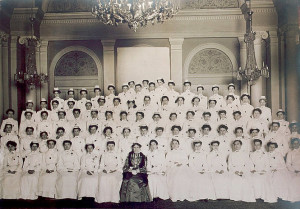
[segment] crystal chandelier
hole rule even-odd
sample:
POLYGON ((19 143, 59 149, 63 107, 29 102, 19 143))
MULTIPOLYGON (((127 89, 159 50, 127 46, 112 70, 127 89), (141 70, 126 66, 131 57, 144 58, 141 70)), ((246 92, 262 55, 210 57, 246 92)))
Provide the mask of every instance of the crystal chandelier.
POLYGON ((92 8, 92 12, 93 16, 97 17, 100 21, 107 25, 114 25, 116 26, 121 23, 127 23, 129 28, 135 31, 140 27, 145 27, 149 22, 153 24, 156 23, 162 23, 166 20, 171 18, 178 12, 180 0, 97 0, 97 4, 92 8))
POLYGON ((28 89, 33 89, 42 84, 48 82, 48 78, 47 74, 42 73, 38 74, 37 70, 36 61, 36 47, 39 47, 40 44, 38 39, 34 34, 34 24, 36 20, 33 16, 33 7, 32 9, 32 13, 30 18, 29 19, 31 26, 31 36, 29 37, 22 37, 19 39, 19 43, 23 45, 24 44, 26 48, 25 55, 26 72, 20 71, 18 73, 14 74, 14 80, 17 85, 26 85, 28 89))
POLYGON ((254 46, 254 42, 256 33, 252 30, 252 16, 254 12, 251 9, 251 0, 249 2, 249 11, 247 12, 248 16, 248 20, 249 22, 247 26, 247 30, 245 35, 244 37, 244 41, 246 44, 246 53, 247 57, 246 64, 245 68, 243 70, 240 66, 237 73, 237 80, 241 80, 244 79, 248 81, 248 85, 254 85, 256 80, 260 78, 262 76, 266 78, 269 78, 269 67, 263 64, 262 69, 259 69, 257 65, 255 54, 254 46))

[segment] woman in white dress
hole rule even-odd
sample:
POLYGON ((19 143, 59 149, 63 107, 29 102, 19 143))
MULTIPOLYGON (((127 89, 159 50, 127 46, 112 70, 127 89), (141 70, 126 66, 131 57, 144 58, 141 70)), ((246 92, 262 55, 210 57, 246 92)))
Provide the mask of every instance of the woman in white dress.
POLYGON ((78 199, 80 200, 84 197, 88 197, 95 198, 98 186, 98 171, 100 159, 100 156, 96 155, 98 154, 94 152, 93 151, 95 147, 94 144, 87 144, 85 145, 86 153, 81 158, 81 167, 80 174, 78 180, 78 199))
POLYGON ((125 127, 124 129, 123 127, 122 135, 118 141, 119 141, 119 147, 118 151, 120 154, 122 162, 122 166, 123 165, 126 159, 128 154, 131 150, 131 147, 133 143, 134 143, 136 139, 132 136, 131 129, 129 127, 125 127))
POLYGON ((8 141, 6 145, 9 151, 4 157, 3 164, 3 174, 2 189, 1 187, 2 191, 2 198, 5 199, 18 199, 20 196, 20 185, 21 177, 22 163, 22 159, 21 155, 17 152, 16 151, 17 144, 13 141, 8 141))
POLYGON ((275 149, 279 147, 278 146, 276 142, 268 142, 267 145, 269 151, 267 154, 270 166, 271 174, 271 185, 274 192, 276 198, 280 198, 283 200, 288 200, 288 187, 290 180, 290 176, 285 163, 283 157, 280 152, 279 152, 275 149))
POLYGON ((286 161, 287 167, 291 176, 291 181, 289 185, 289 200, 294 202, 295 201, 300 201, 300 194, 299 190, 300 186, 300 148, 300 139, 298 138, 294 138, 291 140, 291 144, 293 148, 293 150, 289 152, 288 152, 286 161))
POLYGON ((148 175, 149 187, 152 198, 159 198, 165 200, 169 198, 167 185, 166 172, 166 162, 165 155, 164 151, 158 150, 158 142, 155 140, 150 140, 149 147, 150 145, 150 151, 148 152, 147 159, 147 171, 148 175))
POLYGON ((200 200, 215 199, 215 194, 213 184, 211 177, 207 160, 207 154, 206 152, 202 150, 201 145, 202 147, 202 142, 200 141, 195 141, 194 143, 193 141, 194 152, 189 155, 189 164, 191 175, 190 195, 190 197, 192 201, 200 200))
POLYGON ((169 195, 170 199, 174 202, 179 201, 189 200, 189 194, 190 178, 188 166, 187 167, 188 161, 188 156, 183 150, 179 149, 179 140, 175 139, 173 139, 171 143, 172 150, 171 151, 167 153, 166 157, 167 169, 167 183, 169 195))
POLYGON ((79 159, 75 152, 71 150, 72 142, 69 140, 65 140, 63 143, 64 150, 60 153, 57 166, 58 176, 56 184, 57 194, 57 199, 66 199, 64 198, 76 199, 77 197, 77 182, 78 172, 80 168, 80 164, 79 159))
POLYGON ((218 141, 212 141, 211 144, 212 150, 207 156, 207 160, 210 172, 211 172, 212 180, 216 197, 218 199, 229 199, 229 180, 228 176, 226 159, 226 155, 219 151, 218 150, 220 142, 218 141))
POLYGON ((122 167, 121 158, 118 152, 115 151, 115 142, 113 141, 108 141, 107 144, 107 151, 102 154, 100 164, 99 171, 99 175, 98 190, 96 194, 96 202, 101 203, 105 202, 109 202, 118 203, 120 199, 120 195, 119 193, 122 181, 122 167))
POLYGON ((39 190, 39 196, 45 197, 48 198, 55 198, 56 196, 56 188, 55 186, 57 178, 57 168, 56 168, 58 160, 58 153, 56 149, 55 150, 56 141, 52 139, 48 139, 50 140, 47 140, 47 145, 48 149, 47 151, 43 153, 42 162, 42 167, 39 180, 39 187, 38 192, 39 190))
POLYGON ((268 202, 272 203, 277 201, 277 200, 271 187, 270 174, 270 169, 269 162, 267 157, 267 153, 265 153, 262 149, 262 141, 259 139, 254 139, 253 141, 254 147, 254 151, 250 153, 250 158, 252 165, 251 171, 252 175, 252 182, 254 190, 255 199, 262 199, 266 202, 268 202))
POLYGON ((21 198, 24 199, 28 199, 33 200, 38 198, 38 184, 41 167, 42 161, 42 155, 39 151, 38 149, 39 147, 39 143, 37 142, 31 142, 30 145, 31 151, 26 157, 23 166, 23 170, 22 174, 20 187, 21 191, 21 198))
POLYGON ((251 168, 251 164, 249 156, 249 154, 241 150, 242 142, 241 140, 234 140, 233 145, 234 151, 229 154, 228 161, 228 166, 230 181, 230 191, 229 189, 230 195, 230 199, 236 201, 255 202, 253 186, 252 188, 251 181, 251 174, 250 172, 251 168))

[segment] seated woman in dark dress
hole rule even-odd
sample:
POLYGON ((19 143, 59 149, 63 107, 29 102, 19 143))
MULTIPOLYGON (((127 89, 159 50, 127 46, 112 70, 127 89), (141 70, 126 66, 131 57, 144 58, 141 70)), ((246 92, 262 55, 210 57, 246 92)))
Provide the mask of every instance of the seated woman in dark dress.
POLYGON ((132 146, 132 150, 127 157, 125 164, 123 168, 123 180, 120 192, 120 202, 148 202, 152 201, 149 189, 147 176, 146 165, 146 156, 140 152, 142 146, 138 143, 134 143, 132 146))

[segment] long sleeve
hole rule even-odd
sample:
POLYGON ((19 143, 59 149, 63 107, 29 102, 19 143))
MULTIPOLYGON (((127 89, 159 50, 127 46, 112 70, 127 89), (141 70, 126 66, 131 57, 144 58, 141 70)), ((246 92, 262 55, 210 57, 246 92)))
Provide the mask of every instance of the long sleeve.
POLYGON ((292 161, 293 151, 290 151, 287 155, 286 161, 286 165, 288 170, 293 172, 296 170, 293 168, 292 161))

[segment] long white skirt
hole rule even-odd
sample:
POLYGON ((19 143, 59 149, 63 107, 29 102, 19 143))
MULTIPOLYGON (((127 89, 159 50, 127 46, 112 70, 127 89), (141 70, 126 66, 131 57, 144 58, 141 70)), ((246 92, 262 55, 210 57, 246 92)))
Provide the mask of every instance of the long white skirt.
POLYGON ((98 191, 97 192, 95 201, 99 203, 108 202, 118 203, 120 200, 120 189, 122 182, 122 175, 120 172, 108 173, 108 174, 101 172, 99 175, 98 191))
POLYGON ((226 173, 221 174, 217 173, 212 173, 211 175, 214 188, 214 191, 217 199, 229 199, 229 182, 228 173, 224 172, 226 173))
POLYGON ((288 189, 290 182, 290 175, 288 171, 286 170, 279 170, 275 172, 272 172, 271 175, 271 182, 272 188, 275 194, 275 197, 281 198, 283 200, 288 200, 288 189))
POLYGON ((79 200, 83 198, 81 197, 90 197, 95 198, 98 186, 98 173, 94 173, 93 175, 89 175, 85 172, 87 171, 81 171, 80 174, 78 182, 78 198, 79 200))
POLYGON ((242 177, 235 174, 230 174, 230 185, 229 189, 230 195, 230 200, 238 201, 251 202, 256 202, 254 195, 254 190, 251 184, 251 179, 249 175, 243 175, 242 177))
POLYGON ((212 180, 210 173, 204 173, 202 174, 197 172, 193 170, 190 170, 191 174, 190 195, 190 200, 193 201, 204 199, 210 199, 215 200, 216 198, 212 180))
POLYGON ((252 182, 254 190, 254 193, 255 199, 263 199, 265 203, 266 202, 272 203, 277 202, 277 197, 276 199, 273 189, 272 191, 270 176, 268 173, 261 175, 258 173, 254 173, 252 176, 252 182))
POLYGON ((296 201, 300 201, 300 173, 297 174, 293 173, 291 175, 291 180, 289 186, 289 201, 296 202, 296 201))
POLYGON ((169 199, 167 183, 167 180, 166 175, 158 174, 149 174, 148 176, 149 188, 152 198, 159 198, 164 200, 169 199))
POLYGON ((23 172, 23 174, 21 178, 21 183, 20 187, 21 191, 21 199, 25 199, 34 200, 38 198, 38 186, 39 176, 39 172, 36 172, 32 174, 30 174, 26 171, 27 172, 23 172))
POLYGON ((76 199, 77 197, 77 182, 78 172, 70 172, 65 171, 61 172, 58 172, 58 176, 56 184, 57 199, 66 199, 64 198, 76 199))
POLYGON ((43 171, 40 175, 38 189, 39 196, 45 197, 48 198, 55 198, 56 196, 56 188, 57 172, 47 173, 43 171))
POLYGON ((191 183, 190 184, 189 169, 185 166, 182 166, 178 167, 174 167, 167 170, 167 183, 169 196, 172 201, 181 201, 188 200, 189 198, 189 187, 191 183))
POLYGON ((20 197, 20 188, 21 176, 21 172, 18 172, 14 174, 11 174, 7 172, 5 173, 4 173, 2 185, 2 198, 5 199, 19 199, 20 197))

